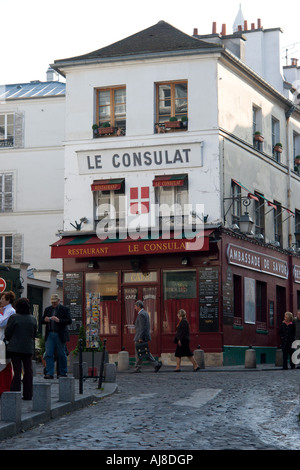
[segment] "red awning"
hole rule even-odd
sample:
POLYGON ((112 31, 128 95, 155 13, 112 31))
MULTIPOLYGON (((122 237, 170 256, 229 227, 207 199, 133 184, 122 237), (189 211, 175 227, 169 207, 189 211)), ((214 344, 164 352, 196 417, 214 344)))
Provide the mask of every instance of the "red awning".
POLYGON ((92 191, 100 191, 119 190, 125 180, 124 178, 120 178, 118 179, 95 180, 91 186, 92 191))
POLYGON ((95 235, 65 236, 51 245, 51 258, 90 258, 133 255, 149 255, 171 253, 183 253, 197 251, 209 251, 209 236, 214 230, 208 229, 189 234, 191 238, 179 238, 178 234, 174 233, 171 239, 157 238, 147 238, 136 240, 129 238, 123 240, 111 239, 102 240, 95 235))
POLYGON ((179 175, 170 175, 156 176, 154 180, 153 181, 153 185, 154 187, 163 186, 183 186, 187 177, 187 175, 181 174, 179 175))

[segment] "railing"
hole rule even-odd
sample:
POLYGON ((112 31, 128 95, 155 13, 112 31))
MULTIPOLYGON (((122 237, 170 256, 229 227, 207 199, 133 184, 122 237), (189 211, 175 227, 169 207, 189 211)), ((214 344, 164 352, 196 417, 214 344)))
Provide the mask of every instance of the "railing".
POLYGON ((8 138, 10 139, 0 139, 0 147, 13 147, 14 145, 14 143, 13 138, 8 138))

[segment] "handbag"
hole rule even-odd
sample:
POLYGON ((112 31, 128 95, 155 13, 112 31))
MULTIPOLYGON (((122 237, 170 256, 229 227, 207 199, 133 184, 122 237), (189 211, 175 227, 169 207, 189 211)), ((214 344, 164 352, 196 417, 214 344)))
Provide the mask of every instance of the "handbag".
POLYGON ((141 343, 136 343, 136 349, 138 357, 140 358, 149 356, 150 352, 149 349, 148 342, 143 342, 141 343))

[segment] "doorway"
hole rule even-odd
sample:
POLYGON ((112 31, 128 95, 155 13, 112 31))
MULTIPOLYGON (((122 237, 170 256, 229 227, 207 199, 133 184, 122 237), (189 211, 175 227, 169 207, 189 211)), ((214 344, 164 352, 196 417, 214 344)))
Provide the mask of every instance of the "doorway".
POLYGON ((150 319, 150 330, 151 338, 150 349, 152 354, 156 356, 159 354, 158 313, 157 286, 142 285, 140 286, 127 286, 122 288, 122 346, 128 351, 130 356, 134 356, 135 353, 134 348, 134 341, 135 329, 134 327, 137 314, 134 307, 137 300, 142 300, 144 304, 144 309, 148 312, 150 319))

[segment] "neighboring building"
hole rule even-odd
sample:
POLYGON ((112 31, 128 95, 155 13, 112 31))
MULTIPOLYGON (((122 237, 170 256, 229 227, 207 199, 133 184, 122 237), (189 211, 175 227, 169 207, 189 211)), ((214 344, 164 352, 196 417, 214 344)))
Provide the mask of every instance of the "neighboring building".
POLYGON ((0 263, 6 268, 19 268, 21 276, 21 286, 13 286, 17 294, 21 288, 22 294, 29 297, 37 317, 42 313, 43 303, 45 307, 50 300, 50 296, 57 288, 57 276, 62 270, 61 261, 50 258, 50 245, 56 232, 63 227, 64 169, 64 150, 63 146, 65 122, 65 84, 55 79, 56 73, 49 69, 47 73, 49 81, 43 82, 38 81, 0 86, 0 263))
POLYGON ((217 38, 187 35, 163 21, 116 43, 82 56, 57 61, 51 66, 66 78, 69 93, 66 105, 64 229, 59 240, 52 245, 52 259, 63 259, 65 302, 71 306, 73 316, 72 343, 75 344, 80 325, 85 324, 89 343, 97 344, 98 336, 106 338, 109 353, 115 354, 124 347, 134 356, 134 301, 142 298, 151 317, 152 340, 151 349, 165 361, 172 361, 178 308, 185 308, 190 323, 192 348, 199 346, 205 351, 207 364, 241 363, 250 344, 257 349, 258 361, 275 362, 275 352, 279 344, 278 331, 285 310, 295 311, 300 305, 300 260, 295 250, 300 216, 299 196, 300 180, 294 157, 299 153, 300 123, 299 107, 283 93, 284 85, 270 83, 245 63, 244 40, 239 33, 229 38, 224 34, 217 38), (181 222, 191 230, 198 229, 197 236, 178 230, 181 222), (180 128, 174 128, 170 118, 176 116, 180 128), (243 223, 253 219, 253 228, 244 228, 243 223), (175 203, 171 217, 167 209, 175 203), (100 126, 94 133, 93 124, 100 126))

